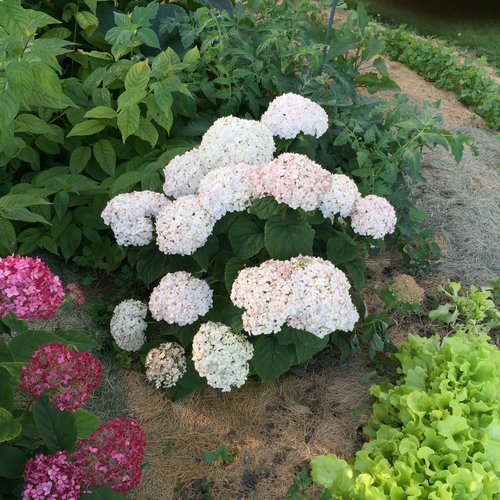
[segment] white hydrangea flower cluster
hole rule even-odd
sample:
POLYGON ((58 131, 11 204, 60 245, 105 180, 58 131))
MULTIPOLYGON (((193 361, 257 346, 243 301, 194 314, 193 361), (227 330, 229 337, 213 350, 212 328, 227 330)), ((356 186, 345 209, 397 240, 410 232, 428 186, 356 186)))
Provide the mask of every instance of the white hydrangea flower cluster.
POLYGON ((145 191, 120 194, 110 200, 101 214, 104 223, 110 226, 114 234, 118 244, 126 246, 131 245, 144 246, 151 242, 153 235, 153 224, 150 218, 156 216, 162 207, 166 206, 171 203, 164 195, 146 189, 145 191))
POLYGON ((192 255, 196 250, 204 245, 212 232, 216 220, 201 204, 199 197, 194 195, 187 195, 176 200, 162 209, 158 215, 156 221, 157 243, 160 251, 169 254, 192 255))
POLYGON ((249 366, 248 362, 251 358, 254 350, 252 344, 242 336, 234 334, 229 327, 221 323, 209 322, 202 325, 194 337, 192 347, 192 357, 195 368, 200 375, 206 378, 209 385, 228 393, 232 387, 241 387, 246 381, 249 371, 249 366))
POLYGON ((200 182, 206 174, 208 170, 206 166, 202 161, 199 150, 196 148, 176 156, 165 166, 163 171, 165 180, 163 186, 163 190, 166 195, 176 198, 187 195, 194 194, 197 192, 200 182))
POLYGON ((134 352, 139 350, 145 342, 145 332, 147 325, 145 319, 147 315, 147 305, 139 300, 130 299, 123 301, 114 308, 113 315, 110 322, 110 331, 113 338, 121 349, 134 352))
POLYGON ((331 182, 329 190, 322 196, 321 202, 319 207, 324 217, 331 217, 338 214, 343 217, 347 217, 351 212, 356 202, 361 196, 361 195, 354 181, 346 175, 340 174, 332 174, 330 183, 331 182))
POLYGON ((155 384, 157 388, 163 387, 167 388, 175 386, 176 384, 186 371, 186 358, 184 349, 179 344, 171 342, 162 343, 158 348, 151 349, 148 353, 145 360, 146 374, 147 379, 155 384))
POLYGON ((209 172, 200 183, 198 194, 201 205, 206 210, 217 220, 221 218, 227 213, 237 211, 242 211, 250 206, 252 198, 252 186, 250 182, 249 175, 253 167, 243 163, 228 167, 223 167, 209 172))
POLYGON ((199 150, 203 163, 211 170, 224 167, 229 167, 241 163, 245 163, 249 165, 262 165, 271 161, 275 150, 273 135, 269 129, 259 121, 242 119, 232 116, 228 116, 216 120, 212 126, 205 132, 200 145, 199 150))
POLYGON ((238 307, 246 309, 242 316, 244 329, 251 335, 278 333, 293 310, 290 298, 292 293, 291 286, 291 269, 283 261, 269 260, 256 267, 246 268, 240 271, 232 286, 231 295, 231 301, 238 307))
POLYGON ((383 239, 387 234, 391 234, 394 232, 397 220, 395 209, 385 198, 374 195, 369 195, 365 197, 358 199, 350 215, 352 230, 358 234, 371 236, 375 239, 383 239))
POLYGON ((330 188, 332 174, 304 155, 293 153, 283 153, 267 165, 257 170, 250 178, 254 184, 254 196, 273 196, 278 202, 286 204, 292 208, 301 208, 307 211, 314 210, 319 207, 322 197, 330 188))
POLYGON ((210 309, 213 303, 213 292, 206 281, 199 279, 184 271, 178 271, 178 272, 166 274, 161 280, 159 284, 154 288, 150 296, 149 309, 152 315, 155 320, 163 320, 170 324, 177 324, 182 326, 194 323, 200 316, 204 316, 210 309))
POLYGON ((294 139, 301 131, 305 134, 320 137, 328 130, 328 117, 323 108, 309 99, 293 93, 288 93, 277 97, 271 102, 267 110, 261 117, 261 121, 272 131, 273 135, 278 136, 284 139, 294 139))
POLYGON ((336 330, 351 331, 359 317, 349 294, 350 285, 345 274, 328 261, 315 257, 299 256, 286 261, 267 261, 255 268, 242 269, 234 282, 231 293, 231 299, 235 305, 245 309, 242 317, 245 330, 252 335, 277 333, 285 323, 294 328, 305 330, 319 337, 323 337, 336 330))

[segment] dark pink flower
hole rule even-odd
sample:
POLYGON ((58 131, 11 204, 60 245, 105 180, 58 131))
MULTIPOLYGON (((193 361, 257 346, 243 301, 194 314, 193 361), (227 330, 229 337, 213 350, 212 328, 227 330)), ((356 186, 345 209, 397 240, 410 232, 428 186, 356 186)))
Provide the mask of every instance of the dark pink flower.
POLYGON ((0 316, 3 317, 12 312, 21 320, 38 317, 49 318, 58 308, 64 298, 63 286, 59 278, 53 274, 47 266, 38 258, 15 256, 0 258, 0 316))
POLYGON ((86 302, 85 295, 82 289, 75 283, 69 283, 66 287, 70 300, 75 304, 80 307, 82 307, 85 303, 86 302))
POLYGON ((79 499, 82 492, 82 485, 84 478, 84 471, 78 464, 67 460, 70 456, 68 452, 64 451, 59 451, 54 454, 46 456, 39 454, 29 460, 26 464, 24 477, 25 485, 22 494, 22 500, 75 500, 79 499))
POLYGON ((91 354, 87 352, 75 352, 68 349, 65 345, 55 342, 37 349, 30 360, 21 370, 20 388, 25 390, 33 398, 40 397, 44 392, 48 393, 52 406, 62 411, 73 411, 82 405, 90 396, 92 391, 99 387, 102 379, 103 371, 101 362, 91 354))
POLYGON ((114 492, 123 492, 140 484, 142 475, 141 470, 141 464, 144 458, 145 440, 144 432, 135 420, 123 417, 119 417, 100 425, 99 429, 88 437, 78 442, 74 456, 78 464, 85 470, 87 486, 102 486, 109 484, 114 492))

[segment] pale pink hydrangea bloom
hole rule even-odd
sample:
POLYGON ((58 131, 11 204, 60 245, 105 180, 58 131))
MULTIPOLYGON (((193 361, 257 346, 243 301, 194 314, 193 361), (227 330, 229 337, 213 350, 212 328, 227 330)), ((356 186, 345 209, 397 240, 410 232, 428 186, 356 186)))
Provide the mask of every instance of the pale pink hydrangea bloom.
POLYGON ((146 444, 144 432, 135 420, 124 417, 117 417, 99 426, 98 430, 90 434, 88 438, 78 441, 73 456, 75 460, 85 471, 85 486, 96 486, 101 487, 109 484, 114 492, 124 492, 140 484, 142 476, 141 467, 144 456, 145 444, 146 444))
POLYGON ((20 377, 20 388, 28 393, 30 397, 34 399, 40 397, 44 392, 48 394, 51 406, 62 411, 73 411, 83 405, 95 389, 100 386, 103 374, 102 363, 89 352, 75 352, 68 349, 65 345, 56 342, 39 347, 27 364, 22 367, 20 377))
POLYGON ((163 190, 166 195, 176 198, 187 195, 196 193, 200 182, 206 174, 208 170, 202 159, 198 149, 196 148, 176 156, 165 166, 163 171, 165 180, 163 186, 163 190))
POLYGON ((157 348, 151 349, 148 353, 145 360, 146 376, 149 381, 155 383, 157 389, 161 387, 167 388, 175 386, 186 371, 186 358, 184 349, 179 344, 171 342, 161 343, 157 348))
POLYGON ((145 190, 145 191, 120 194, 111 199, 107 204, 101 215, 104 223, 110 226, 119 245, 127 246, 131 245, 140 246, 144 246, 151 242, 153 235, 153 224, 151 219, 157 215, 161 208, 171 203, 164 195, 156 192, 145 190))
POLYGON ((147 324, 145 320, 147 315, 147 305, 139 300, 129 299, 122 302, 115 307, 113 313, 110 323, 110 332, 118 347, 124 350, 134 352, 139 350, 145 342, 145 332, 147 328, 147 324))
POLYGON ((176 200, 162 209, 158 215, 156 221, 157 243, 160 250, 166 254, 170 254, 191 255, 205 244, 213 229, 215 222, 215 218, 206 210, 201 205, 199 198, 193 195, 187 195, 176 200))
POLYGON ((299 207, 307 211, 315 210, 319 207, 322 197, 327 193, 331 186, 331 180, 332 174, 304 155, 293 153, 283 153, 264 167, 258 170, 251 176, 251 180, 255 182, 254 191, 254 196, 261 196, 272 195, 279 203, 284 203, 295 209, 299 207))
POLYGON ((85 472, 76 462, 67 459, 71 457, 67 451, 59 451, 52 455, 48 455, 38 454, 34 457, 28 460, 25 467, 24 479, 25 483, 21 496, 23 500, 78 500, 83 492, 82 483, 84 482, 85 472))
POLYGON ((64 298, 64 289, 59 277, 55 276, 45 264, 38 258, 15 256, 9 256, 0 259, 0 317, 4 317, 12 311, 19 320, 35 318, 49 318, 58 308, 64 298))
POLYGON ((309 99, 293 93, 288 93, 277 97, 271 102, 267 110, 261 117, 261 122, 268 126, 274 135, 286 139, 293 139, 301 132, 305 134, 312 135, 319 138, 328 130, 328 117, 323 108, 309 99))
POLYGON ((221 168, 211 171, 201 180, 198 193, 201 205, 217 220, 223 217, 226 213, 244 210, 250 206, 252 198, 252 186, 250 182, 249 175, 254 167, 241 163, 233 166, 221 168))
POLYGON ((385 198, 374 195, 369 195, 359 199, 354 206, 353 210, 350 215, 351 219, 351 225, 354 232, 361 235, 371 236, 376 239, 382 239, 388 234, 393 234, 397 221, 395 209, 385 198))
POLYGON ((203 163, 211 170, 243 163, 254 165, 266 164, 272 159, 275 148, 273 136, 271 132, 265 125, 258 121, 242 119, 231 116, 227 116, 216 120, 212 126, 205 133, 199 147, 199 152, 203 163))
POLYGON ((247 268, 241 271, 233 284, 231 299, 236 306, 246 309, 242 316, 245 330, 252 335, 276 333, 286 324, 294 328, 305 330, 321 338, 335 330, 350 331, 359 317, 349 295, 350 286, 345 274, 328 261, 319 258, 300 256, 286 261, 267 261, 255 268, 247 268))
POLYGON ((248 376, 249 370, 248 362, 251 358, 254 350, 252 344, 242 336, 234 334, 230 328, 222 323, 209 322, 202 325, 194 337, 192 346, 193 352, 192 356, 195 368, 199 374, 207 379, 207 383, 212 387, 220 389, 224 392, 229 392, 232 387, 241 387, 245 382, 248 376))
POLYGON ((320 206, 319 208, 325 217, 331 217, 335 215, 339 215, 346 218, 351 212, 356 202, 361 196, 361 195, 354 181, 346 175, 340 174, 333 174, 331 178, 331 182, 329 190, 322 196, 320 206))
POLYGON ((287 318, 293 311, 290 299, 292 293, 290 275, 291 270, 286 261, 268 260, 256 267, 246 268, 240 271, 232 287, 230 298, 236 306, 246 309, 242 316, 244 329, 250 334, 255 335, 277 333, 285 323, 287 318))
POLYGON ((345 274, 337 268, 330 262, 318 257, 303 256, 290 259, 290 264, 293 268, 292 277, 292 293, 296 311, 287 318, 287 323, 290 327, 307 331, 321 338, 337 330, 347 332, 352 330, 360 317, 349 295, 350 284, 345 274))
POLYGON ((181 326, 187 325, 195 322, 199 317, 203 316, 209 311, 212 306, 213 300, 213 292, 206 281, 199 279, 184 271, 166 274, 153 290, 150 297, 149 308, 155 320, 163 320, 170 324, 177 324, 181 326))

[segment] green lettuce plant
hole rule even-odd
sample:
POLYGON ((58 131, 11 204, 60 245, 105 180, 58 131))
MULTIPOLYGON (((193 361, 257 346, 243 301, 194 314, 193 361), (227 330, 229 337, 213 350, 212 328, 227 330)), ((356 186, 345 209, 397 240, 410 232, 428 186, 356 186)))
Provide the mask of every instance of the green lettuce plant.
POLYGON ((498 378, 500 370, 500 354, 484 332, 472 338, 463 331, 458 331, 454 336, 446 338, 442 344, 438 336, 427 338, 412 336, 402 345, 396 357, 400 363, 401 378, 394 384, 373 385, 371 392, 377 401, 373 407, 373 414, 364 430, 369 440, 350 462, 343 460, 332 454, 316 457, 312 462, 312 477, 315 482, 325 487, 333 498, 346 500, 428 498, 456 500, 496 498, 500 493, 500 480, 498 476, 500 451, 500 409, 498 389, 498 378))

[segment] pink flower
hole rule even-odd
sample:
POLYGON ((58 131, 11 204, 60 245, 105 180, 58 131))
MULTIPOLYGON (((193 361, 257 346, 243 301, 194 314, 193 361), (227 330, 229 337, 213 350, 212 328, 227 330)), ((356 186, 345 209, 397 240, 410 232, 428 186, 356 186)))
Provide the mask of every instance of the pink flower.
POLYGON ((76 305, 82 308, 86 301, 84 292, 83 291, 76 283, 69 283, 66 287, 70 300, 76 305))
POLYGON ((387 234, 391 234, 394 232, 397 220, 395 209, 385 198, 374 195, 369 195, 363 198, 359 198, 356 202, 350 215, 352 228, 356 234, 371 236, 375 239, 383 239, 387 234))
POLYGON ((47 391, 52 406, 62 411, 73 411, 82 405, 90 396, 92 391, 99 387, 102 379, 103 371, 101 362, 91 354, 87 352, 73 352, 61 343, 51 343, 36 350, 32 358, 21 370, 20 388, 24 390, 33 398, 37 398, 47 391))
POLYGON ((68 452, 64 451, 59 451, 54 454, 46 456, 39 454, 29 460, 26 464, 24 477, 25 481, 25 485, 22 494, 22 500, 75 500, 79 499, 82 492, 82 484, 84 477, 84 471, 78 464, 67 460, 70 456, 68 452))
POLYGON ((123 417, 119 417, 100 425, 99 429, 88 438, 78 441, 74 456, 79 465, 83 468, 86 474, 85 482, 90 486, 103 486, 109 483, 113 491, 123 492, 140 484, 142 475, 141 466, 144 457, 145 441, 144 432, 135 420, 123 417))
POLYGON ((59 277, 55 276, 39 258, 15 256, 0 258, 0 316, 3 317, 12 312, 21 320, 38 317, 49 318, 58 308, 64 298, 63 287, 59 277))

